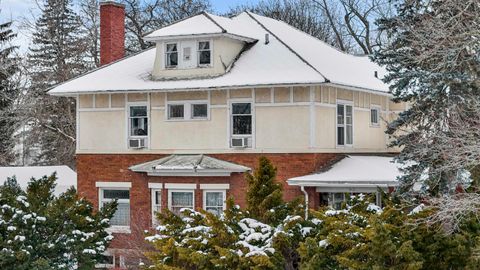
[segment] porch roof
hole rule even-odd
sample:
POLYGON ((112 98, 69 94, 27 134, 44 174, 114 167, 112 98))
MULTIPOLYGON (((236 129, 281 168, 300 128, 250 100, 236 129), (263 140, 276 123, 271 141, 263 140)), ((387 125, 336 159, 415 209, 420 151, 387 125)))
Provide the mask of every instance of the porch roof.
POLYGON ((199 154, 193 155, 183 155, 175 154, 163 158, 140 164, 132 166, 128 169, 135 172, 142 172, 146 173, 150 176, 229 176, 233 173, 240 173, 252 170, 247 167, 208 156, 199 154))
POLYGON ((400 164, 394 162, 392 157, 378 156, 354 155, 348 155, 336 163, 326 171, 298 177, 291 178, 287 181, 289 185, 312 187, 322 187, 327 189, 334 188, 384 188, 397 186, 398 182, 397 177, 401 175, 400 169, 400 164))

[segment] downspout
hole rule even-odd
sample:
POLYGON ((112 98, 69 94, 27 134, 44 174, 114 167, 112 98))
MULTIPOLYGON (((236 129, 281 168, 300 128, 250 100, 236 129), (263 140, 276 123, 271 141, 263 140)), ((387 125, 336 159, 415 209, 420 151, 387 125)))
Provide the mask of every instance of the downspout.
POLYGON ((309 219, 308 218, 309 201, 309 197, 307 192, 305 190, 304 186, 301 186, 301 191, 304 193, 305 197, 305 220, 309 219))

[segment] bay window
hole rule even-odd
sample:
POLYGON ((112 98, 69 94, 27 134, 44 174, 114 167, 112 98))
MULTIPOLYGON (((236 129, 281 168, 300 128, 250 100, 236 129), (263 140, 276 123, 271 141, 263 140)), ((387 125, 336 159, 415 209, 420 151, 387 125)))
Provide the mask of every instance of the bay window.
POLYGON ((180 211, 183 208, 187 208, 194 209, 194 191, 192 190, 169 190, 169 210, 175 214, 177 215, 181 214, 180 211))
POLYGON ((116 210, 113 216, 110 221, 110 225, 114 227, 130 227, 130 193, 129 189, 125 188, 117 188, 113 187, 111 188, 100 188, 100 208, 102 207, 107 203, 117 200, 118 205, 116 210))
POLYGON ((219 216, 223 213, 225 205, 225 191, 219 190, 204 190, 203 196, 204 208, 206 211, 214 214, 218 216, 219 216))
POLYGON ((337 104, 337 145, 340 146, 345 146, 345 145, 349 146, 353 145, 353 109, 352 105, 344 104, 337 104))

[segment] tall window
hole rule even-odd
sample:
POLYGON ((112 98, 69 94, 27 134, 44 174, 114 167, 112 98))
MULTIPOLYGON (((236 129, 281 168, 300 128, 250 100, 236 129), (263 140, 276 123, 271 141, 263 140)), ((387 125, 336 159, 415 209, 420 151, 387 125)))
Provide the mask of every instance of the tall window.
POLYGON ((232 136, 239 135, 252 135, 252 118, 251 103, 232 103, 231 113, 232 131, 232 136))
POLYGON ((138 106, 134 105, 136 106, 130 106, 129 109, 129 122, 130 136, 148 136, 148 119, 147 106, 138 106))
POLYGON ((204 209, 209 212, 219 216, 223 213, 224 209, 225 195, 225 191, 204 191, 204 209))
POLYGON ((117 209, 110 221, 110 226, 119 226, 128 227, 130 224, 130 193, 128 189, 123 189, 113 188, 111 189, 100 189, 100 207, 102 207, 107 203, 112 201, 117 200, 118 204, 117 209))
POLYGON ((337 145, 343 146, 344 145, 353 145, 353 108, 351 105, 341 104, 337 104, 337 145))
POLYGON ((180 190, 169 190, 169 209, 175 214, 179 215, 182 208, 187 208, 194 209, 194 194, 193 190, 186 190, 188 191, 180 190))
POLYGON ((158 215, 156 214, 161 212, 161 196, 162 190, 160 189, 151 189, 152 201, 152 224, 157 226, 158 222, 157 218, 155 217, 158 215))
POLYGON ((172 43, 170 44, 166 44, 165 59, 165 63, 167 68, 174 68, 178 66, 178 50, 177 45, 176 43, 172 43))
POLYGON ((371 124, 373 126, 378 126, 379 124, 379 108, 371 108, 370 112, 371 124))
POLYGON ((198 42, 198 63, 200 66, 203 65, 210 65, 211 63, 211 53, 210 42, 208 41, 202 41, 198 42))

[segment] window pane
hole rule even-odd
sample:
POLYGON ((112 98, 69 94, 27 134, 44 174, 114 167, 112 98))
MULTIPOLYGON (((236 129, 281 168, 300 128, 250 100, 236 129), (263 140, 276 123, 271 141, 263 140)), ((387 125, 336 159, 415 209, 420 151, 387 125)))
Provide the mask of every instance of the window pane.
POLYGON ((352 115, 353 111, 352 110, 352 106, 345 106, 346 113, 345 117, 345 121, 347 125, 351 125, 352 123, 352 119, 353 119, 352 115))
POLYGON ((100 258, 98 259, 97 264, 106 265, 113 265, 114 263, 114 257, 110 255, 100 255, 100 258))
POLYGON ((110 189, 108 190, 103 190, 103 195, 104 199, 129 199, 129 190, 116 190, 110 189))
POLYGON ((206 205, 207 207, 214 206, 223 206, 223 192, 207 192, 206 195, 206 205))
POLYGON ((249 103, 236 103, 232 104, 232 114, 251 114, 251 104, 249 103))
POLYGON ((167 44, 167 52, 177 52, 177 44, 167 44))
POLYGON ((169 118, 184 118, 184 105, 182 104, 178 105, 169 105, 169 118))
POLYGON ((378 110, 376 109, 371 109, 371 123, 375 123, 374 124, 378 123, 378 110))
POLYGON ((344 127, 337 127, 337 144, 339 145, 343 145, 345 144, 344 137, 344 127))
POLYGON ((167 53, 167 66, 174 67, 172 66, 177 66, 178 64, 178 53, 167 53))
POLYGON ((207 41, 203 41, 205 42, 201 42, 197 43, 199 44, 199 50, 209 50, 210 48, 209 44, 211 43, 207 41))
POLYGON ((337 124, 344 124, 344 106, 340 104, 338 104, 337 107, 337 124))
POLYGON ((130 116, 133 117, 147 116, 147 107, 145 106, 130 106, 130 116))
POLYGON ((133 136, 147 136, 148 134, 148 118, 131 118, 131 130, 130 135, 133 136))
POLYGON ((172 199, 172 206, 192 207, 193 207, 193 193, 191 192, 173 192, 171 193, 172 199))
POLYGON ((130 222, 130 204, 128 203, 118 203, 117 209, 112 218, 110 222, 111 225, 116 226, 129 226, 130 222))
POLYGON ((252 117, 250 116, 233 116, 233 134, 236 135, 251 135, 252 133, 252 117))
POLYGON ((161 203, 161 191, 154 191, 155 203, 156 205, 160 205, 161 203))
POLYGON ((195 118, 206 118, 207 116, 208 107, 207 104, 193 104, 192 107, 192 116, 195 118))
POLYGON ((203 65, 207 65, 210 64, 210 51, 202 51, 200 52, 199 53, 199 64, 203 65))
POLYGON ((349 145, 353 144, 353 129, 351 125, 350 125, 346 127, 346 144, 350 144, 349 145))
POLYGON ((223 207, 206 207, 206 211, 218 216, 220 216, 223 212, 223 207))

